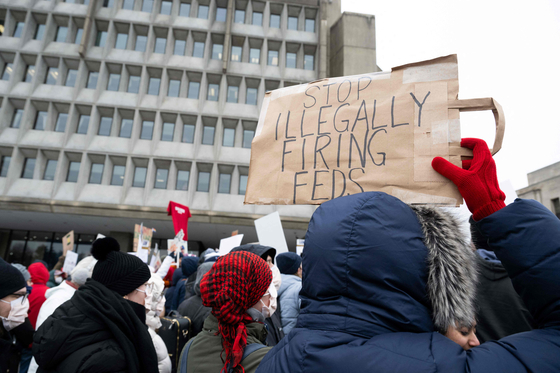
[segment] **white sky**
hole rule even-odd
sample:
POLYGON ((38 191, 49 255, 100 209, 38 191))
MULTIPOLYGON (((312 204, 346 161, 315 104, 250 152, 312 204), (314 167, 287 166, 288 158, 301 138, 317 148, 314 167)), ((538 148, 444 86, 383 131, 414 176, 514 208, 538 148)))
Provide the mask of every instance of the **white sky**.
MULTIPOLYGON (((342 11, 374 14, 376 19, 377 65, 386 72, 395 66, 457 53, 459 62, 459 99, 493 97, 502 105, 506 120, 506 129, 502 149, 495 157, 500 181, 510 180, 515 190, 527 186, 527 173, 560 161, 560 105, 560 0, 534 0, 530 1, 508 0, 475 0, 463 1, 441 0, 342 0, 342 11)), ((461 113, 462 137, 482 137, 491 147, 494 140, 494 121, 492 112, 461 113)))

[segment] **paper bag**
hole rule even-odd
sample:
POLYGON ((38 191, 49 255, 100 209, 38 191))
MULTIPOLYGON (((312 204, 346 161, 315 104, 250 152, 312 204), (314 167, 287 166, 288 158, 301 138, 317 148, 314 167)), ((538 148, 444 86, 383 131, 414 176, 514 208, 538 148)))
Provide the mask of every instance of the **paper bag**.
POLYGON ((458 68, 456 54, 431 60, 397 67, 388 72, 325 79, 266 93, 252 147, 248 183, 245 196, 245 204, 319 204, 338 197, 368 191, 382 191, 397 197, 407 203, 457 205, 463 201, 455 185, 432 169, 431 164, 433 157, 440 156, 460 167, 461 156, 473 155, 471 151, 460 147, 459 111, 493 110, 497 129, 493 152, 497 152, 501 146, 505 124, 501 107, 492 99, 458 100, 458 68))

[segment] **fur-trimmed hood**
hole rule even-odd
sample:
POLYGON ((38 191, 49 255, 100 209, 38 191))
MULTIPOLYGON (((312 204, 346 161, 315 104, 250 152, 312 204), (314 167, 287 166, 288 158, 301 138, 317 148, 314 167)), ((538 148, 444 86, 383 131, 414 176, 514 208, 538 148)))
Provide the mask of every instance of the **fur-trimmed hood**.
POLYGON ((301 310, 297 326, 311 329, 340 331, 367 338, 390 332, 420 332, 443 331, 450 326, 470 326, 474 320, 474 292, 476 279, 475 256, 461 234, 458 222, 449 213, 434 207, 409 206, 396 198, 380 192, 369 192, 340 198, 325 203, 318 208, 310 221, 303 253, 303 287, 301 293, 301 310))

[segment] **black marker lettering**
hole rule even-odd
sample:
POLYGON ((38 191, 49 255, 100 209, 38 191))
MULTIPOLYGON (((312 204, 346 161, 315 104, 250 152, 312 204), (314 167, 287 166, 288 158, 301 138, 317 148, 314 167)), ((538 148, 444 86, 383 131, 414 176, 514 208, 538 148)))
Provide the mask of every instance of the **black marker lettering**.
POLYGON ((284 163, 285 155, 288 154, 293 153, 290 151, 286 152, 286 145, 288 142, 292 142, 296 141, 295 139, 293 140, 285 140, 283 144, 282 164, 282 172, 284 172, 284 163))
POLYGON ((304 138, 304 137, 313 135, 313 133, 307 134, 304 135, 303 127, 304 123, 305 110, 303 110, 301 122, 301 137, 304 138))
POLYGON ((327 87, 326 104, 328 105, 329 98, 330 92, 330 87, 331 85, 335 85, 336 83, 332 82, 334 83, 331 83, 323 85, 323 87, 327 87))
POLYGON ((357 113, 356 116, 353 126, 351 130, 353 133, 356 124, 358 121, 365 120, 366 125, 366 129, 367 129, 369 125, 368 126, 367 110, 365 100, 363 100, 357 113), (364 111, 364 115, 363 117, 359 117, 362 110, 362 107, 364 111))
POLYGON ((377 130, 375 129, 384 128, 388 126, 386 125, 375 127, 374 120, 375 122, 376 108, 376 100, 374 100, 373 114, 372 121, 372 130, 377 130))
POLYGON ((383 152, 381 153, 376 153, 382 155, 383 155, 383 159, 381 163, 380 164, 376 163, 373 157, 370 149, 371 143, 371 142, 374 137, 378 132, 383 131, 387 134, 387 131, 384 129, 379 129, 374 132, 369 140, 368 145, 368 152, 372 161, 376 166, 380 166, 385 165, 386 155, 387 154, 383 152))
POLYGON ((341 82, 338 88, 337 93, 337 98, 340 103, 345 102, 348 98, 351 92, 352 87, 351 86, 351 81, 347 79, 345 79, 345 80, 341 82), (348 82, 350 86, 349 85, 348 93, 346 97, 344 100, 340 100, 340 90, 341 86, 346 82, 348 82))
POLYGON ((371 83, 371 78, 367 77, 363 77, 359 78, 358 82, 357 99, 358 101, 359 99, 359 94, 361 90, 365 90, 371 83), (364 88, 360 89, 360 83, 362 79, 368 79, 368 83, 367 84, 364 88))
POLYGON ((308 106, 304 103, 304 107, 306 108, 310 108, 314 106, 315 105, 317 101, 315 97, 309 94, 308 93, 309 90, 313 88, 316 88, 320 90, 320 87, 316 86, 312 86, 308 88, 307 88, 305 92, 305 95, 312 98, 314 101, 314 103, 312 105, 308 106))
POLYGON ((337 198, 342 196, 344 193, 346 189, 346 179, 345 175, 342 171, 334 169, 333 171, 332 180, 332 194, 331 199, 337 198), (335 187, 336 183, 334 182, 336 181, 335 178, 336 172, 339 172, 343 177, 343 189, 341 193, 337 196, 335 198, 335 187))
POLYGON ((329 168, 322 153, 322 149, 323 150, 331 143, 331 139, 330 136, 326 135, 321 135, 316 138, 315 150, 314 155, 314 169, 316 169, 317 153, 319 153, 320 154, 324 164, 327 169, 329 169, 329 168), (325 145, 319 149, 317 149, 318 147, 319 140, 324 137, 328 137, 328 141, 326 145, 325 145))
POLYGON ((337 167, 340 167, 340 156, 341 142, 342 134, 339 134, 338 143, 337 160, 337 167))
POLYGON ((404 125, 408 125, 410 123, 403 123, 395 125, 394 122, 394 106, 395 96, 392 97, 391 112, 391 118, 392 128, 393 128, 404 125))
POLYGON ((294 189, 293 200, 293 204, 296 204, 296 191, 297 187, 303 186, 307 185, 307 183, 301 184, 297 184, 297 179, 298 175, 302 174, 306 174, 309 172, 307 171, 304 171, 300 172, 296 172, 294 176, 294 189))
POLYGON ((314 172, 314 179, 312 193, 312 200, 328 200, 328 198, 315 198, 315 193, 316 187, 323 186, 323 184, 317 184, 317 174, 323 172, 328 172, 326 173, 330 172, 326 170, 318 170, 314 172))
POLYGON ((303 139, 302 154, 302 170, 306 169, 305 168, 305 147, 306 139, 303 139))
POLYGON ((286 121, 285 138, 288 139, 294 139, 297 137, 295 136, 290 136, 288 135, 289 123, 290 115, 290 111, 288 111, 287 119, 286 121))
POLYGON ((419 108, 418 125, 420 128, 421 124, 421 115, 423 106, 427 98, 430 94, 432 92, 428 91, 421 104, 419 102, 416 98, 413 93, 410 93, 410 94, 415 102, 418 106, 419 108))
POLYGON ((278 128, 279 122, 281 115, 281 113, 279 113, 276 125, 276 132, 275 136, 276 134, 275 140, 278 140, 278 128))
POLYGON ((369 130, 369 128, 368 128, 364 137, 364 141, 363 154, 362 152, 355 137, 353 133, 350 134, 349 157, 348 169, 349 168, 351 168, 352 154, 353 143, 355 143, 355 145, 359 153, 360 161, 362 167, 365 167, 366 161, 366 152, 367 138, 369 130))
POLYGON ((343 103, 345 104, 340 105, 335 112, 333 120, 333 125, 336 131, 340 133, 341 132, 343 132, 348 131, 349 121, 348 119, 345 119, 340 122, 344 123, 345 121, 346 125, 346 128, 343 130, 339 130, 336 126, 336 117, 339 109, 340 109, 344 106, 348 106, 351 104, 347 103, 343 103))
POLYGON ((364 173, 366 172, 361 168, 353 168, 355 169, 351 169, 349 173, 349 179, 360 188, 361 192, 364 192, 363 188, 361 187, 359 183, 358 183, 354 180, 353 180, 351 175, 354 170, 361 170, 363 174, 364 173))
POLYGON ((333 106, 331 105, 327 105, 329 106, 324 106, 320 107, 318 117, 318 136, 321 136, 330 134, 330 132, 321 133, 320 126, 322 123, 327 123, 327 121, 321 121, 321 117, 322 111, 324 108, 329 108, 333 106))

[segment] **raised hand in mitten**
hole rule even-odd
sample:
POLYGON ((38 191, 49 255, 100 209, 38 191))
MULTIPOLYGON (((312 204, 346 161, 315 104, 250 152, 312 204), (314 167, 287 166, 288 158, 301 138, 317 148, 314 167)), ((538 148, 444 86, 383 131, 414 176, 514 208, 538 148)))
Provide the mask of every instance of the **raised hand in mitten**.
POLYGON ((450 180, 457 186, 469 209, 473 214, 474 220, 479 220, 505 207, 505 194, 501 190, 498 183, 495 163, 485 141, 480 139, 472 138, 464 138, 461 142, 461 146, 473 150, 473 159, 468 161, 463 161, 463 169, 459 168, 448 161, 440 157, 433 158, 432 167, 439 173, 450 180))

